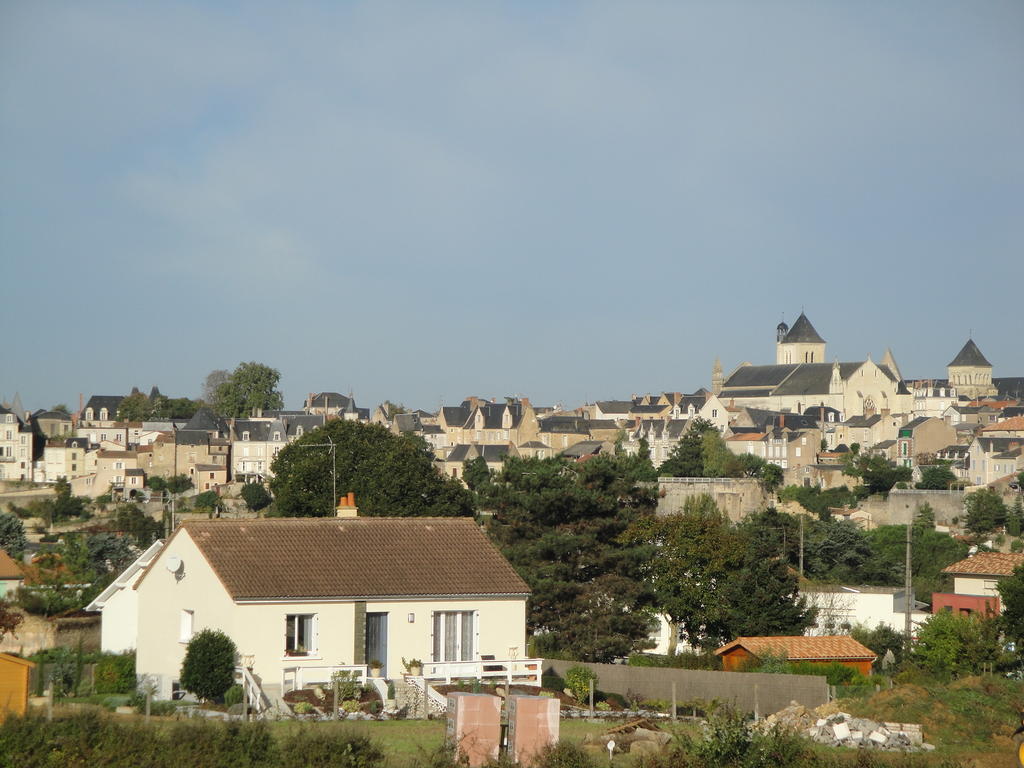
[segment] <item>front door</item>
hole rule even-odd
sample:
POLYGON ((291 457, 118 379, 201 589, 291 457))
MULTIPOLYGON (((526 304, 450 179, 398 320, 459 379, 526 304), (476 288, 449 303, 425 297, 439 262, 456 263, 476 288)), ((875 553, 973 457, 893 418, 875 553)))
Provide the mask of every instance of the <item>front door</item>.
POLYGON ((382 664, 381 676, 388 677, 387 661, 388 661, 387 643, 388 613, 366 613, 366 664, 378 659, 382 664))

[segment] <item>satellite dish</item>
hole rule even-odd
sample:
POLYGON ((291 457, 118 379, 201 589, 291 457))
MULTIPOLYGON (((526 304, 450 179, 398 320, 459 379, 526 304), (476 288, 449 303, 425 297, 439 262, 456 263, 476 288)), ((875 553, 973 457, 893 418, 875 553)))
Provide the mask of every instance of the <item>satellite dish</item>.
POLYGON ((170 573, 179 573, 183 567, 183 562, 181 558, 177 556, 170 556, 166 561, 165 566, 170 573))

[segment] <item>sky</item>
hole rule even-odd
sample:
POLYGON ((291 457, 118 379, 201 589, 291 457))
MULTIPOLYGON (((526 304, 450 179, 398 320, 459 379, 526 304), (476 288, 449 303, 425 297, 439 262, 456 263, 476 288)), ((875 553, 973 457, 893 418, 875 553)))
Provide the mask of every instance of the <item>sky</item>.
POLYGON ((828 345, 828 359, 879 359, 890 346, 905 378, 940 377, 970 334, 1001 376, 1024 375, 1024 2, 711 2, 137 2, 0 0, 0 323, 6 332, 0 367, 0 398, 19 392, 28 409, 155 385, 171 396, 198 396, 207 372, 255 360, 279 369, 287 407, 299 407, 308 391, 353 392, 359 406, 372 407, 385 399, 431 410, 469 396, 528 395, 535 404, 565 404, 708 386, 716 355, 727 373, 741 362, 774 363, 775 324, 805 311, 828 345))

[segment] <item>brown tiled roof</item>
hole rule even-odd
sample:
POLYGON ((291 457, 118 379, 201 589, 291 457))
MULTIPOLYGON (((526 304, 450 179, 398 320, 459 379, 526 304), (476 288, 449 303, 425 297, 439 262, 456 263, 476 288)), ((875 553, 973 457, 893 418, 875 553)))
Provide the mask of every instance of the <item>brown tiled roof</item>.
POLYGON ((982 432, 1009 431, 1024 431, 1024 416, 1016 416, 1002 421, 993 423, 983 427, 982 432))
POLYGON ((180 528, 192 537, 233 599, 243 599, 471 595, 526 595, 530 589, 471 518, 369 518, 339 519, 279 518, 275 519, 186 521, 180 528))
POLYGON ((14 560, 2 549, 0 549, 0 579, 24 579, 24 573, 15 560, 14 560))
POLYGON ((981 552, 952 564, 943 569, 942 573, 990 576, 1011 576, 1016 567, 1024 564, 1024 553, 981 552))
POLYGON ((849 636, 785 636, 767 637, 740 637, 716 650, 716 655, 720 655, 741 646, 755 656, 766 653, 771 654, 784 655, 790 660, 873 660, 877 657, 874 652, 849 636))

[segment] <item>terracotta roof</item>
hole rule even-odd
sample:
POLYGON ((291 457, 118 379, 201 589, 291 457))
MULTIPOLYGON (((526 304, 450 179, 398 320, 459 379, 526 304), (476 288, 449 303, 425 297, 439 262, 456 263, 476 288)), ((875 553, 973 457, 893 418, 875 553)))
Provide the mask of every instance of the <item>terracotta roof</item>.
MULTIPOLYGON (((369 518, 275 518, 251 520, 214 520, 186 521, 179 529, 192 537, 232 597, 239 600, 356 597, 472 595, 527 595, 530 589, 477 525, 470 518, 369 518)), ((169 541, 163 553, 172 549, 169 541)))
POLYGON ((772 637, 740 637, 716 650, 716 655, 720 655, 737 648, 742 647, 755 656, 766 653, 784 655, 790 660, 809 660, 854 659, 873 660, 877 657, 874 652, 849 636, 784 636, 772 637))
POLYGON ((1024 553, 982 552, 954 563, 943 569, 942 573, 994 576, 1011 576, 1016 567, 1024 564, 1024 553))
POLYGON ((987 425, 981 430, 984 432, 1009 431, 1024 431, 1024 416, 1018 416, 987 425))
POLYGON ((24 574, 18 563, 9 556, 6 551, 0 548, 0 579, 24 579, 24 574))

